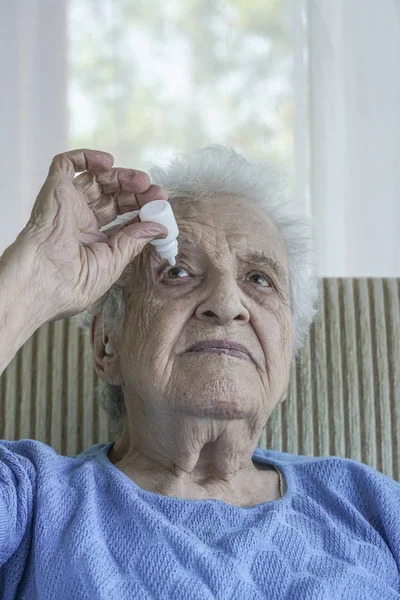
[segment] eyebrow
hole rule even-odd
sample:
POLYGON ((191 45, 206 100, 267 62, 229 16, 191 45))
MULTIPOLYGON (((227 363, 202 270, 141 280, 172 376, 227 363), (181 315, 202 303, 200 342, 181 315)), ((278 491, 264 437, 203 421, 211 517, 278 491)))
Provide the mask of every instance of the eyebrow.
POLYGON ((275 274, 281 281, 285 281, 285 273, 283 268, 281 264, 276 260, 270 256, 262 252, 254 252, 246 255, 246 261, 252 264, 256 264, 262 268, 266 267, 272 270, 275 274))
MULTIPOLYGON (((277 260, 265 252, 261 251, 251 251, 243 256, 244 260, 249 263, 254 264, 262 268, 266 267, 274 272, 277 278, 284 282, 286 277, 284 269, 281 263, 277 260)), ((178 253, 181 248, 188 251, 195 251, 201 248, 189 238, 183 235, 177 235, 178 247, 178 253)))

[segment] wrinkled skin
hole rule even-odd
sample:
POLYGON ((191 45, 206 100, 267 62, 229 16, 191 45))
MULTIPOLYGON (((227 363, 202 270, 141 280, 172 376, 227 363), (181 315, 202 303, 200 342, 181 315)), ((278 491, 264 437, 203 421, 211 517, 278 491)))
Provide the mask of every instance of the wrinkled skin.
POLYGON ((287 255, 285 243, 276 226, 259 208, 233 196, 222 196, 217 199, 175 200, 172 205, 181 235, 187 236, 197 246, 193 248, 180 246, 176 266, 170 267, 149 244, 134 261, 125 293, 126 311, 121 339, 116 339, 98 316, 93 318, 92 329, 93 349, 97 372, 103 380, 123 386, 128 418, 124 434, 115 444, 108 458, 139 486, 154 493, 183 498, 200 499, 217 499, 241 506, 248 506, 280 497, 278 475, 272 466, 262 467, 252 462, 252 456, 262 430, 277 404, 285 400, 289 381, 292 352, 292 340, 287 255), (194 342, 211 338, 226 339, 242 343, 252 354, 255 362, 218 353, 185 353, 194 342), (280 263, 283 271, 281 280, 269 266, 243 262, 244 254, 250 251, 263 251, 280 263), (103 344, 108 341, 112 347, 113 355, 105 355, 103 344))

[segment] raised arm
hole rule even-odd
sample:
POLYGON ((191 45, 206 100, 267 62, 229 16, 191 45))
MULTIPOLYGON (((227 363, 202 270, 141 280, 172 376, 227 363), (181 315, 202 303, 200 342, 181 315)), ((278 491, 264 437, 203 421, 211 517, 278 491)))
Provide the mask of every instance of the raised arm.
POLYGON ((152 240, 168 236, 167 228, 157 223, 139 221, 139 216, 106 234, 100 229, 115 220, 118 215, 139 210, 147 202, 157 199, 168 199, 165 190, 151 183, 148 175, 142 171, 125 168, 113 168, 113 156, 105 152, 81 149, 59 154, 53 158, 48 175, 36 199, 29 221, 12 245, 8 247, 0 259, 0 375, 27 339, 44 323, 79 314, 100 298, 119 278, 126 267, 152 240))

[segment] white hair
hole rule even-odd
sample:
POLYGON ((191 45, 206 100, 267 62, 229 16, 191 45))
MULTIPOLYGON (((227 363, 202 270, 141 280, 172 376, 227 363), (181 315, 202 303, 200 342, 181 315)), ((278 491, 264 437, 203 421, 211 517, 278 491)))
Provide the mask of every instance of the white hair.
MULTIPOLYGON (((220 195, 227 194, 237 196, 247 201, 250 209, 252 204, 259 206, 278 228, 287 247, 293 347, 293 358, 296 359, 303 345, 317 311, 320 297, 320 283, 317 273, 317 236, 314 224, 304 213, 297 204, 286 197, 287 175, 282 169, 273 163, 248 160, 233 149, 214 144, 191 153, 176 155, 164 169, 153 165, 148 169, 152 182, 161 186, 167 191, 169 200, 188 199, 195 201, 205 197, 213 197, 217 203, 220 195)), ((100 313, 108 326, 108 330, 120 335, 124 314, 124 277, 122 277, 93 305, 78 317, 79 325, 86 330, 90 329, 93 316, 100 313)), ((98 387, 98 398, 103 409, 108 413, 111 422, 110 434, 116 438, 121 436, 126 421, 126 408, 121 387, 101 381, 98 387)), ((118 217, 109 227, 132 218, 137 212, 118 217)))

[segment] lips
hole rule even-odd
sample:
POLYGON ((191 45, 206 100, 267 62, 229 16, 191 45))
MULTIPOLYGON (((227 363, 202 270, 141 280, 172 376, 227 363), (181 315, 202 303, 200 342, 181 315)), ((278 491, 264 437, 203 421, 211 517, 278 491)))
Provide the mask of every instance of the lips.
POLYGON ((241 344, 227 340, 220 340, 217 339, 213 340, 205 340, 197 343, 190 347, 187 352, 191 352, 209 350, 224 349, 230 351, 235 355, 238 356, 237 352, 238 354, 243 353, 253 362, 255 362, 251 354, 246 347, 241 344))

